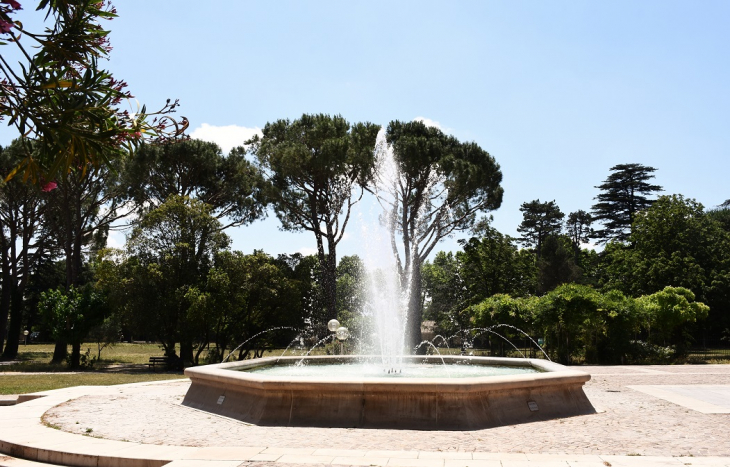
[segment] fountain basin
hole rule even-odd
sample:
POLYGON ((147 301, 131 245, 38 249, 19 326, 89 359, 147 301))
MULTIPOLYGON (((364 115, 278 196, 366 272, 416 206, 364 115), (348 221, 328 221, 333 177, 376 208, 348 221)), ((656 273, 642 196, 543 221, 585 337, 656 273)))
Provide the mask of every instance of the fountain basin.
MULTIPOLYGON (((303 359, 299 357, 267 358, 189 368, 184 371, 192 383, 183 401, 184 405, 258 425, 416 429, 431 430, 469 430, 595 413, 582 388, 591 375, 544 360, 457 356, 443 356, 443 362, 476 365, 494 365, 532 368, 540 372, 516 375, 455 378, 400 378, 332 377, 287 377, 240 371, 275 364, 292 364, 303 359)), ((364 357, 321 356, 305 358, 305 363, 314 364, 323 362, 344 364, 361 361, 364 357)), ((442 363, 442 357, 435 356, 403 357, 408 362, 442 363)))

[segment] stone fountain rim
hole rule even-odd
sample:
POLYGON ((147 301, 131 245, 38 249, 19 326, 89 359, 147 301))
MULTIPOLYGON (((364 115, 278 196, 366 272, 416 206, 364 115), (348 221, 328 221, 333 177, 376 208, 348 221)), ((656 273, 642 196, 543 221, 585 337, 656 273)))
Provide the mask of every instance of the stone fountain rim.
POLYGON ((348 356, 268 357, 257 359, 187 368, 184 373, 192 382, 205 381, 209 384, 228 387, 242 385, 252 388, 273 390, 302 391, 316 390, 329 392, 356 391, 366 390, 373 392, 400 390, 417 390, 421 392, 459 391, 468 392, 494 391, 515 388, 524 388, 555 385, 583 384, 591 379, 590 375, 584 372, 571 369, 556 363, 540 359, 461 356, 405 356, 404 359, 436 363, 445 362, 468 362, 472 364, 529 367, 537 369, 539 373, 461 378, 366 378, 348 377, 323 379, 314 377, 302 377, 292 378, 229 370, 239 370, 279 363, 290 363, 302 360, 317 362, 343 362, 379 358, 371 355, 354 355, 348 356))

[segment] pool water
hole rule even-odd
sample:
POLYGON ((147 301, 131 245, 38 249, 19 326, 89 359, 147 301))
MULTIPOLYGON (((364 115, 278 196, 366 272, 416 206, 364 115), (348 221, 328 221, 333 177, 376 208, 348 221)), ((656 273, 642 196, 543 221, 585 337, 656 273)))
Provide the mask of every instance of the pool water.
POLYGON ((530 367, 496 366, 462 363, 403 363, 394 368, 385 367, 379 363, 368 362, 360 363, 313 364, 291 365, 284 364, 270 365, 237 371, 244 371, 268 376, 300 378, 316 377, 321 379, 364 378, 467 378, 539 373, 540 371, 530 367))

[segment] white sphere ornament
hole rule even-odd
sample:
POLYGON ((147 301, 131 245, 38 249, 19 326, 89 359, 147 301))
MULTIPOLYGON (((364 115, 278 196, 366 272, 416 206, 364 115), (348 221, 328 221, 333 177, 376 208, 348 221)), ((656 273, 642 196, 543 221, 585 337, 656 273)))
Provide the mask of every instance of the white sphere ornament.
POLYGON ((339 327, 336 331, 336 336, 338 340, 343 341, 348 339, 350 334, 349 335, 349 330, 345 327, 339 327))
POLYGON ((329 331, 332 332, 336 332, 340 327, 340 323, 337 319, 333 319, 329 321, 327 326, 329 331))

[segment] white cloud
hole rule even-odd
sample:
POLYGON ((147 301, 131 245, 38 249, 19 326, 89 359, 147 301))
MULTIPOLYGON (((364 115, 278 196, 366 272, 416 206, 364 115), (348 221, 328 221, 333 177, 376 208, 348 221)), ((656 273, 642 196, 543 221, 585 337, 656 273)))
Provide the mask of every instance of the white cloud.
POLYGON ((598 251, 599 249, 598 245, 593 243, 587 242, 589 243, 581 243, 580 246, 583 249, 598 251))
POLYGON ((249 128, 235 125, 221 126, 215 126, 204 123, 201 126, 193 130, 190 134, 191 138, 217 143, 221 148, 224 154, 227 154, 232 148, 243 145, 244 142, 257 134, 262 135, 261 129, 257 127, 249 128))
POLYGON ((318 253, 317 252, 316 248, 304 247, 303 247, 296 251, 304 256, 314 255, 318 253))
POLYGON ((430 127, 435 127, 442 130, 443 131, 441 124, 438 122, 425 117, 419 117, 421 116, 414 118, 413 121, 419 121, 430 127))
POLYGON ((413 121, 419 121, 423 123, 429 127, 435 127, 443 132, 448 134, 452 134, 453 130, 449 128, 443 127, 440 122, 424 117, 420 116, 413 119, 413 121))
POLYGON ((125 236, 122 232, 111 230, 107 238, 107 245, 106 243, 107 248, 113 248, 120 249, 124 247, 126 241, 125 236))

